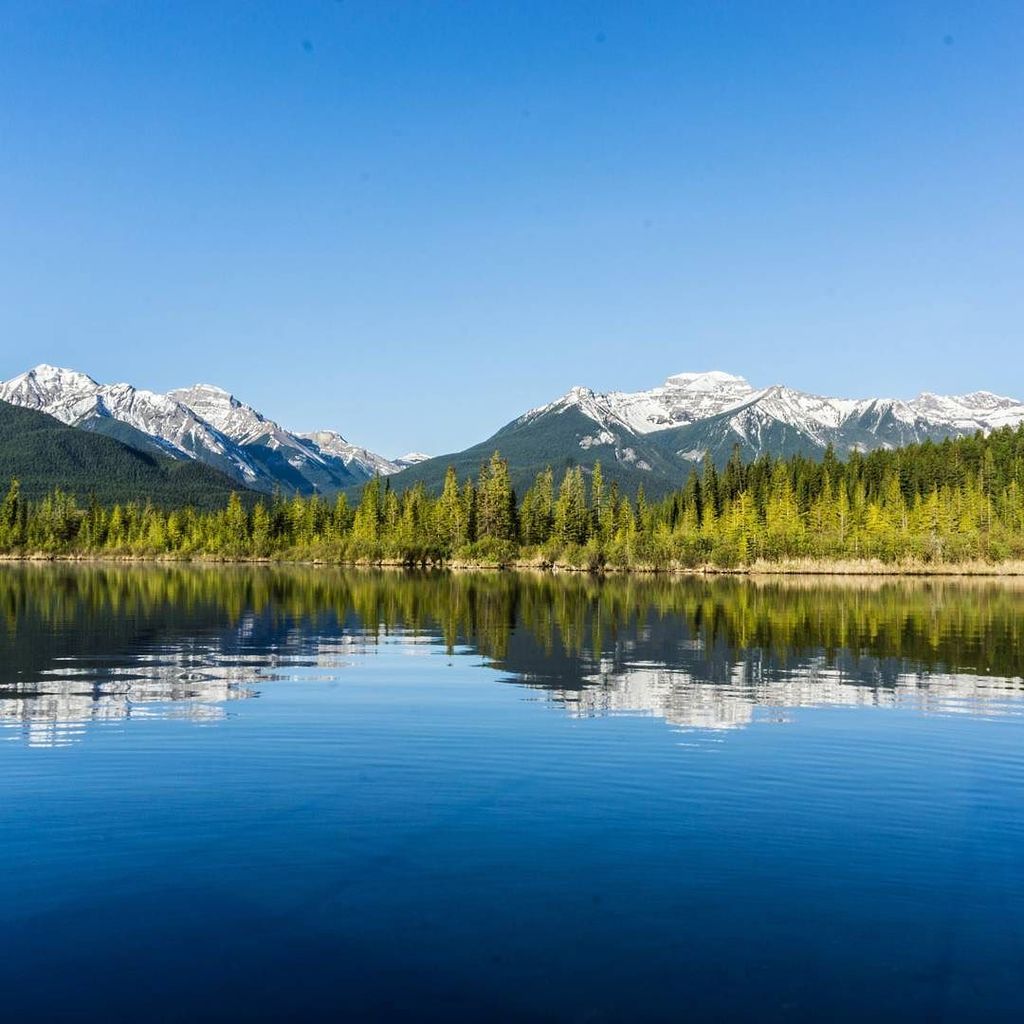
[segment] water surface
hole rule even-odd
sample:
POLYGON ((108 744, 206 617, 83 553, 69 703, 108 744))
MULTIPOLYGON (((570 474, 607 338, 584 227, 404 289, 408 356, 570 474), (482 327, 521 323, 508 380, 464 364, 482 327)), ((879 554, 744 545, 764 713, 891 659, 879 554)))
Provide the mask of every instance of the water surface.
POLYGON ((5 1016, 12 1020, 759 1020, 1020 1020, 1024 1004, 1024 589, 1000 582, 714 580, 373 573, 315 570, 11 566, 0 569, 0 849, 7 884, 0 910, 5 1016))

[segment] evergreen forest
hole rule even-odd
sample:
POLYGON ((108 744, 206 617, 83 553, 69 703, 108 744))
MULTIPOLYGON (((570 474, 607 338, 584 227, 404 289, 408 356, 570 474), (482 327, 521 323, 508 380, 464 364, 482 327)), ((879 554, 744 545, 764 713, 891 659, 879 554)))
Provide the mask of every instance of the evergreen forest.
POLYGON ((721 469, 707 458, 674 493, 658 501, 648 501, 642 486, 630 495, 603 481, 601 468, 568 467, 559 480, 548 468, 520 496, 513 488, 507 461, 496 451, 474 479, 460 479, 450 468, 440 495, 433 497, 420 484, 401 491, 387 478, 368 481, 358 500, 274 496, 254 502, 233 493, 220 509, 164 508, 148 502, 106 503, 60 490, 29 500, 14 479, 0 505, 0 554, 21 555, 259 559, 412 564, 561 565, 583 568, 741 568, 763 562, 870 560, 927 566, 1024 560, 1024 426, 958 439, 837 458, 830 449, 818 462, 801 455, 744 462, 737 451, 721 469))

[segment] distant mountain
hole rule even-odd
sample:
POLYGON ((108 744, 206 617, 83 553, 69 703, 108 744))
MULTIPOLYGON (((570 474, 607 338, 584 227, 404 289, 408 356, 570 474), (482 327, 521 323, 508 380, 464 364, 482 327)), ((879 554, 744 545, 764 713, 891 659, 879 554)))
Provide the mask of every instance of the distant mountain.
POLYGON ((195 460, 219 470, 241 485, 266 492, 279 488, 288 493, 332 493, 372 477, 397 473, 411 463, 406 460, 390 460, 348 442, 338 432, 292 433, 220 388, 204 384, 160 394, 125 384, 101 385, 84 373, 43 364, 0 385, 0 401, 46 413, 68 425, 112 437, 140 451, 180 460, 195 460))
POLYGON ((421 452, 410 452, 394 460, 396 465, 401 469, 406 469, 410 467, 429 460, 431 456, 421 452))
POLYGON ((417 452, 392 460, 356 445, 333 430, 292 433, 223 389, 205 383, 160 394, 124 384, 102 385, 82 372, 43 365, 0 384, 0 401, 49 414, 68 426, 117 440, 146 456, 201 463, 223 473, 237 485, 261 491, 309 494, 356 490, 373 475, 397 476, 394 484, 401 489, 420 481, 436 491, 450 463, 462 477, 473 475, 496 448, 509 459, 515 487, 522 491, 548 464, 557 471, 576 463, 589 470, 600 459, 606 478, 632 491, 642 483, 652 496, 681 485, 692 467, 708 454, 722 465, 737 445, 746 459, 766 453, 821 455, 830 444, 839 455, 963 435, 1024 422, 1024 403, 984 391, 951 397, 924 393, 912 400, 828 398, 779 385, 757 389, 743 378, 719 371, 675 374, 658 387, 646 391, 601 393, 577 386, 550 403, 528 411, 479 444, 435 459, 417 452))
POLYGON ((553 402, 526 412, 485 441, 466 450, 426 461, 404 471, 394 482, 400 488, 419 481, 436 490, 449 463, 463 475, 476 472, 481 462, 497 448, 509 459, 515 485, 521 489, 547 464, 558 470, 567 465, 590 467, 600 459, 605 477, 631 489, 641 482, 652 495, 682 484, 691 469, 709 453, 718 464, 725 463, 736 445, 747 460, 763 454, 821 456, 830 444, 840 455, 983 432, 1024 422, 1024 402, 983 391, 955 397, 923 393, 913 400, 825 398, 782 386, 756 388, 740 377, 714 370, 706 373, 684 373, 669 377, 663 385, 646 391, 601 393, 577 386, 553 402))
POLYGON ((194 506, 200 508, 223 508, 232 491, 241 490, 235 481, 201 462, 177 460, 130 446, 114 438, 72 428, 46 414, 0 402, 0 494, 5 493, 12 478, 19 479, 23 496, 36 499, 58 486, 77 495, 84 502, 93 493, 102 503, 151 501, 162 507, 194 506))

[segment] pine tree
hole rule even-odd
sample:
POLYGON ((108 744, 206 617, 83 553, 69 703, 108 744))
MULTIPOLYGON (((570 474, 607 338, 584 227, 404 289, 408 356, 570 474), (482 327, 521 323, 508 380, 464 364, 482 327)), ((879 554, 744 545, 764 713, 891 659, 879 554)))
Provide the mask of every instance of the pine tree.
POLYGON ((436 531, 442 551, 446 557, 450 557, 469 541, 469 519, 464 498, 460 493, 455 467, 449 466, 446 471, 444 487, 435 507, 434 518, 436 531))
POLYGON ((21 506, 20 491, 20 483, 18 479, 12 479, 8 491, 0 508, 0 549, 7 550, 18 547, 23 539, 20 535, 19 523, 21 506))
POLYGON ((559 492, 554 511, 554 534, 557 540, 564 544, 583 544, 587 541, 589 526, 589 512, 587 508, 585 490, 581 469, 577 466, 566 470, 559 492))
POLYGON ((745 469, 739 444, 735 444, 733 448, 730 457, 723 474, 721 484, 724 500, 731 501, 737 498, 745 486, 745 469))
POLYGON ((271 516, 263 500, 257 502, 253 509, 250 542, 250 553, 257 558, 266 558, 271 554, 272 536, 271 532, 272 522, 271 516))
POLYGON ((336 542, 340 541, 351 528, 353 519, 353 513, 349 505, 348 497, 342 492, 336 496, 331 519, 331 529, 332 535, 336 542))
POLYGON ((607 498, 603 503, 598 530, 598 536, 601 543, 606 546, 614 537, 617 531, 620 502, 618 484, 613 479, 607 498))
POLYGON ((591 520, 589 533, 593 535, 598 535, 604 501, 604 487, 601 463, 598 459, 594 465, 591 478, 591 491, 590 508, 591 520))
POLYGON ((536 475, 533 484, 526 493, 520 508, 520 531, 522 543, 529 546, 545 544, 552 532, 554 510, 553 487, 553 475, 550 467, 536 475))
POLYGON ((355 513, 352 534, 355 541, 365 546, 375 546, 380 538, 382 515, 381 477, 375 476, 364 485, 360 503, 355 513))
POLYGON ((230 555, 237 556, 249 553, 250 543, 248 517, 237 492, 232 492, 229 499, 225 513, 224 522, 224 533, 225 537, 224 552, 230 555))
POLYGON ((466 518, 466 530, 469 541, 475 541, 478 536, 478 508, 477 493, 472 480, 466 480, 462 492, 463 502, 466 518))
POLYGON ((478 486, 478 509, 477 530, 479 538, 489 538, 500 541, 514 541, 516 537, 516 513, 514 493, 511 484, 507 461, 502 458, 499 452, 495 451, 490 460, 481 470, 478 486))
POLYGON ((718 473, 713 459, 709 451, 704 454, 702 471, 701 490, 705 505, 709 504, 713 506, 716 519, 721 511, 721 498, 718 473))

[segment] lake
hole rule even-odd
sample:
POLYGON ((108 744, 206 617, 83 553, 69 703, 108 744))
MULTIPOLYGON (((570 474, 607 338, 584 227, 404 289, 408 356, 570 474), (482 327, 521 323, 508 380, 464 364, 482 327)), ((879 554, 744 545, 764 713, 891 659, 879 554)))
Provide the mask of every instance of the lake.
POLYGON ((1019 1021, 1024 1015, 1024 588, 1010 581, 642 578, 496 574, 408 574, 311 568, 12 565, 0 568, 0 857, 5 869, 0 968, 5 1020, 167 1021, 396 1020, 409 1021, 1019 1021))

